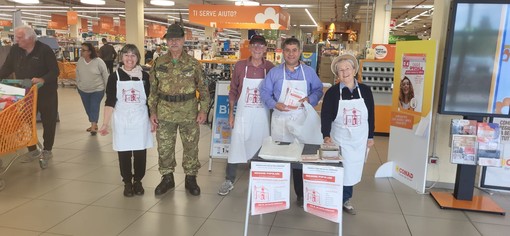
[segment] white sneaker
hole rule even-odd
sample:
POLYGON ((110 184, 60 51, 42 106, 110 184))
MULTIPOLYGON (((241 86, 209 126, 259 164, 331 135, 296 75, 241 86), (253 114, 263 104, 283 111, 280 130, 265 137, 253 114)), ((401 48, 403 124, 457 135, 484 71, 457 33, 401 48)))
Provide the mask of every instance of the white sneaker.
POLYGON ((229 180, 225 180, 218 190, 218 194, 222 196, 229 194, 229 193, 234 187, 233 183, 229 180))
POLYGON ((348 201, 346 201, 343 205, 343 210, 352 215, 356 215, 356 212, 353 206, 351 204, 349 199, 348 201))
POLYGON ((40 158, 42 154, 41 150, 37 149, 35 150, 30 152, 24 155, 24 157, 19 161, 23 163, 28 163, 40 158))
POLYGON ((49 159, 53 158, 53 156, 52 152, 47 150, 43 150, 42 153, 43 157, 45 160, 49 160, 49 159))

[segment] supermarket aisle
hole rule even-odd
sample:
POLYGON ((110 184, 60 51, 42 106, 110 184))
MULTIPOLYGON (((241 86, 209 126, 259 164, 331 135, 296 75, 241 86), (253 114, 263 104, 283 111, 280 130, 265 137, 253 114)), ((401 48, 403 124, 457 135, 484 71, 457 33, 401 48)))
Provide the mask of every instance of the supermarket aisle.
MULTIPOLYGON (((146 190, 145 195, 126 198, 122 195, 123 186, 119 174, 117 156, 111 147, 111 136, 90 136, 85 130, 89 124, 75 88, 59 88, 60 103, 59 108, 61 121, 58 125, 53 159, 46 170, 41 170, 37 162, 25 164, 17 162, 4 176, 7 186, 0 194, 0 235, 157 235, 242 236, 247 188, 247 167, 241 168, 235 189, 226 197, 219 196, 216 191, 224 179, 225 159, 213 159, 213 171, 208 173, 210 130, 207 126, 202 126, 200 145, 200 158, 202 165, 198 179, 203 194, 197 197, 189 195, 184 188, 184 174, 180 166, 176 173, 176 189, 160 197, 155 197, 153 192, 160 179, 157 169, 157 149, 149 150, 146 177, 142 180, 146 190)), ((409 235, 464 235, 507 235, 510 230, 510 215, 505 216, 439 209, 429 195, 421 195, 392 179, 374 179, 373 175, 379 166, 386 161, 388 137, 376 137, 376 146, 370 154, 361 183, 355 187, 353 202, 359 213, 355 216, 344 214, 343 235, 382 235, 386 236, 409 235)), ((291 195, 293 203, 290 210, 272 214, 252 217, 249 235, 257 236, 261 235, 328 236, 337 235, 337 225, 308 214, 294 204, 295 196, 291 195)), ((510 212, 510 194, 497 193, 491 197, 510 212)), ((182 147, 177 148, 178 165, 181 164, 182 147)))

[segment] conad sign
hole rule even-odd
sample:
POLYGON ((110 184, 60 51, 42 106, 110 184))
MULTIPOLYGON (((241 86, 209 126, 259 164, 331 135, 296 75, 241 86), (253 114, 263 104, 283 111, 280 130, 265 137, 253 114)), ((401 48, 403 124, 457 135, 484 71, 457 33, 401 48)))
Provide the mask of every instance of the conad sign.
POLYGON ((290 15, 280 7, 272 6, 249 6, 215 5, 189 5, 189 18, 190 22, 217 28, 232 28, 255 29, 277 29, 284 30, 289 28, 290 15))

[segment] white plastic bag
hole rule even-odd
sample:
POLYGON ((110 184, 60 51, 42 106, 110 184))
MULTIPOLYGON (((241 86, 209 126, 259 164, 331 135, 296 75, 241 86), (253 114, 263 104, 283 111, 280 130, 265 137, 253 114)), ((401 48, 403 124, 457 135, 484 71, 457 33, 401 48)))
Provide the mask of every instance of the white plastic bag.
POLYGON ((307 101, 303 103, 305 109, 304 113, 304 117, 295 120, 291 120, 287 122, 287 128, 290 133, 295 136, 295 137, 300 143, 307 144, 319 145, 323 143, 323 139, 321 131, 321 124, 320 117, 314 109, 307 101))
POLYGON ((290 161, 300 161, 302 152, 305 145, 300 143, 296 140, 292 143, 287 145, 281 145, 274 142, 271 136, 264 139, 261 149, 259 153, 259 157, 269 160, 290 161))

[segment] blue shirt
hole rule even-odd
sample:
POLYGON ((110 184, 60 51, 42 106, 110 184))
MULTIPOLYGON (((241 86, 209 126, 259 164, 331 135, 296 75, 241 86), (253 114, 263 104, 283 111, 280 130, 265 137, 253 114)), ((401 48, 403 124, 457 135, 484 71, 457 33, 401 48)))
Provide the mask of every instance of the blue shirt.
MULTIPOLYGON (((273 109, 278 101, 281 93, 283 83, 284 71, 285 63, 271 69, 265 78, 261 85, 260 92, 261 97, 262 101, 268 109, 273 109)), ((308 96, 309 102, 312 106, 316 106, 322 97, 323 93, 323 85, 316 73, 314 69, 306 65, 302 64, 296 68, 293 72, 285 68, 286 78, 288 80, 304 80, 302 70, 303 70, 307 83, 308 96)))

